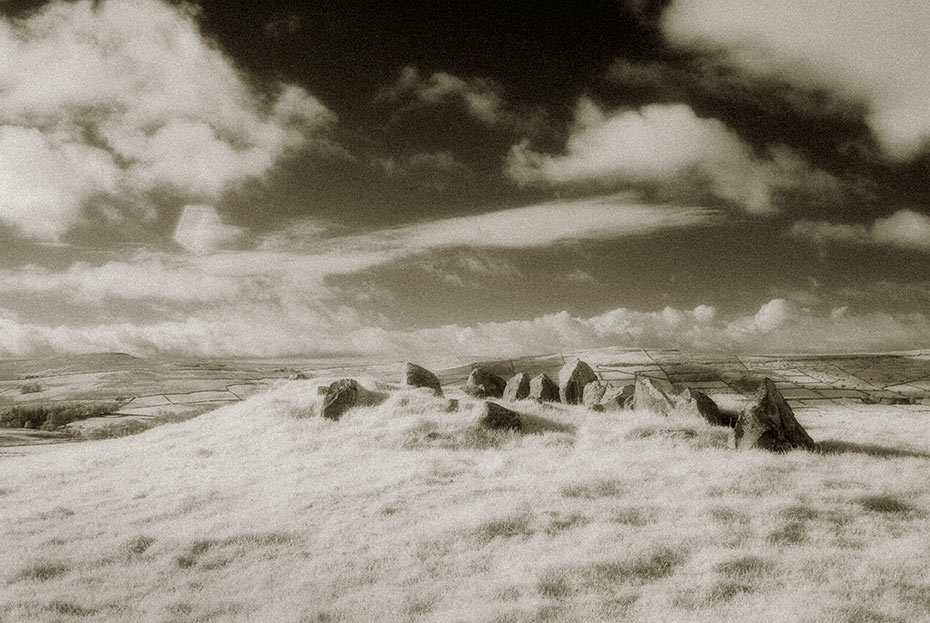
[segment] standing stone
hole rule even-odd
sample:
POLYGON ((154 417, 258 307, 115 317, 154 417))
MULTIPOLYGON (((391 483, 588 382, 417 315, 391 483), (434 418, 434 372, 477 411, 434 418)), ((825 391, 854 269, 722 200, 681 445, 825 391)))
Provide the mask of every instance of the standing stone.
POLYGON ((523 426, 519 414, 494 402, 486 401, 483 408, 479 422, 483 427, 491 429, 522 430, 523 426))
POLYGON ((328 387, 321 413, 322 417, 333 420, 338 420, 349 409, 358 404, 360 389, 359 384, 353 379, 342 379, 333 383, 328 387))
POLYGON ((540 374, 531 379, 529 387, 529 392, 528 397, 545 402, 557 402, 560 400, 559 393, 559 386, 545 374, 540 374))
POLYGON ((565 364, 561 369, 559 373, 559 393, 561 401, 566 404, 578 404, 582 402, 584 389, 587 384, 598 380, 596 375, 589 365, 583 361, 579 360, 575 360, 565 364))
POLYGON ((513 376, 506 384, 503 394, 503 399, 510 401, 520 400, 528 397, 530 390, 530 380, 527 374, 522 372, 513 376))
POLYGON ((620 388, 609 389, 602 398, 601 403, 607 411, 618 411, 629 410, 633 408, 633 401, 635 393, 635 384, 629 384, 620 388))
POLYGON ((728 414, 721 411, 717 405, 706 393, 690 388, 688 388, 684 393, 679 396, 676 411, 679 412, 690 413, 705 420, 713 425, 734 427, 736 423, 736 418, 728 414))
POLYGON ((633 404, 635 410, 651 412, 659 415, 668 416, 675 408, 675 398, 677 393, 668 381, 642 376, 636 378, 633 404))
POLYGON ((759 448, 778 452, 782 452, 797 448, 815 450, 817 445, 796 419, 790 407, 772 381, 766 378, 756 392, 753 403, 744 408, 736 423, 733 440, 736 449, 759 448))
POLYGON ((501 398, 507 383, 499 376, 489 372, 481 368, 476 367, 471 372, 464 388, 465 392, 473 396, 483 398, 501 398))
POLYGON ((595 381, 585 385, 583 390, 582 401, 585 406, 592 407, 601 403, 607 389, 607 385, 599 381, 595 381))
POLYGON ((407 362, 405 365, 401 383, 406 386, 413 387, 423 387, 431 389, 439 396, 443 396, 440 382, 437 376, 426 368, 413 363, 407 362))

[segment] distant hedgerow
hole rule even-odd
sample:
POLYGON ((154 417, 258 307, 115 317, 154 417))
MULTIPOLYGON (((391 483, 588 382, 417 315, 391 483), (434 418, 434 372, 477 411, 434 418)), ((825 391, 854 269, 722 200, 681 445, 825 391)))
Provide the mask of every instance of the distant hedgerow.
POLYGON ((118 409, 119 405, 114 402, 64 402, 51 404, 27 404, 10 406, 0 409, 0 428, 30 428, 51 431, 74 421, 111 413, 118 409))

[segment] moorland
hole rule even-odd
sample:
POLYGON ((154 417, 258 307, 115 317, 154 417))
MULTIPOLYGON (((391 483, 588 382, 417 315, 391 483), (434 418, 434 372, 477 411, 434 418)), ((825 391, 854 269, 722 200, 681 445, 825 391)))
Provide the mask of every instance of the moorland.
POLYGON ((744 390, 746 376, 771 377, 818 448, 780 453, 730 448, 732 430, 694 418, 633 409, 601 412, 586 406, 521 400, 507 403, 524 423, 521 430, 490 430, 477 425, 484 401, 462 391, 471 364, 437 369, 445 396, 396 384, 404 362, 373 366, 296 362, 166 362, 111 355, 0 363, 0 409, 61 402, 107 404, 99 414, 58 427, 9 428, 0 455, 0 621, 617 621, 919 621, 930 611, 927 520, 930 513, 930 356, 923 352, 815 357, 689 355, 675 352, 607 349, 480 364, 504 377, 519 372, 556 374, 567 358, 582 357, 605 383, 623 384, 640 374, 699 389, 733 409, 750 399, 744 390), (335 422, 321 417, 321 387, 348 376, 384 400, 350 409, 335 422))

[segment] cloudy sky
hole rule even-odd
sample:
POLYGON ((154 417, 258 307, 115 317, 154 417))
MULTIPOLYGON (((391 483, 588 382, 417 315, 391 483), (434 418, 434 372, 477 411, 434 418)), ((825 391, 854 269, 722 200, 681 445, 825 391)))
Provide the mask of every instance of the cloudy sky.
POLYGON ((105 351, 193 357, 346 357, 470 359, 614 345, 734 352, 897 350, 930 346, 930 6, 925 0, 594 0, 581 4, 550 2, 203 1, 189 4, 162 0, 0 1, 0 357, 105 351))

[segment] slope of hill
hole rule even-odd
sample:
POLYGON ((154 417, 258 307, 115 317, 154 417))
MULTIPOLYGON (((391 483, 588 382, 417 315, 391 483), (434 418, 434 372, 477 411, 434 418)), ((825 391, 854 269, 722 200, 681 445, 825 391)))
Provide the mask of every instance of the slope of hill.
POLYGON ((727 429, 643 413, 595 414, 583 408, 516 403, 529 427, 525 434, 483 431, 475 423, 480 403, 462 396, 460 411, 446 414, 443 400, 415 391, 396 392, 381 406, 354 409, 336 423, 311 415, 321 400, 312 381, 296 381, 186 422, 166 425, 134 437, 43 448, 42 452, 0 458, 0 519, 6 534, 0 545, 0 621, 611 621, 709 620, 798 621, 917 620, 930 609, 930 583, 925 572, 930 543, 925 527, 930 505, 930 452, 925 416, 875 405, 885 416, 868 417, 826 410, 798 417, 826 452, 737 453, 726 448, 727 429))

